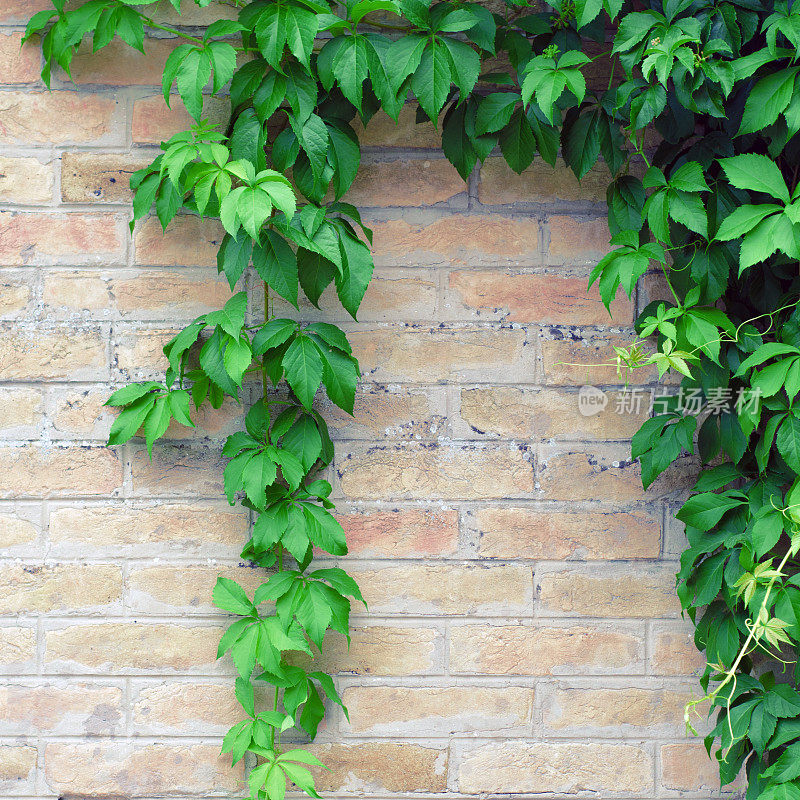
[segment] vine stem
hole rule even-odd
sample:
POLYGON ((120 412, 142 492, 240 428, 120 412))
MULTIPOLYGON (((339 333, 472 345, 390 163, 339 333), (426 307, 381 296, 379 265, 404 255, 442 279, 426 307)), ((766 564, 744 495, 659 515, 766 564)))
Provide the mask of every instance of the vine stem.
POLYGON ((141 12, 137 11, 143 22, 146 26, 166 32, 170 33, 174 36, 185 39, 199 45, 203 45, 203 40, 197 37, 186 34, 177 29, 158 23, 154 20, 141 12))
MULTIPOLYGON (((685 707, 685 718, 688 726, 689 715, 694 706, 706 701, 714 701, 723 688, 732 681, 736 684, 736 671, 744 658, 750 651, 750 646, 754 639, 756 630, 761 619, 766 610, 771 593, 777 580, 786 564, 795 551, 791 544, 778 566, 775 574, 771 578, 767 586, 765 594, 755 619, 755 624, 748 625, 748 635, 731 667, 724 673, 725 677, 714 690, 700 699, 689 702, 685 707)), ((728 713, 728 724, 732 741, 734 737, 730 720, 731 698, 729 694, 726 706, 728 713)))
MULTIPOLYGON (((284 547, 280 544, 277 545, 278 551, 278 572, 281 572, 283 568, 283 553, 284 547)), ((270 733, 269 737, 270 741, 270 749, 274 751, 275 749, 275 727, 270 726, 270 733)), ((275 686, 273 709, 276 713, 278 710, 278 705, 279 687, 275 686)), ((280 737, 278 737, 278 744, 280 744, 280 737)))

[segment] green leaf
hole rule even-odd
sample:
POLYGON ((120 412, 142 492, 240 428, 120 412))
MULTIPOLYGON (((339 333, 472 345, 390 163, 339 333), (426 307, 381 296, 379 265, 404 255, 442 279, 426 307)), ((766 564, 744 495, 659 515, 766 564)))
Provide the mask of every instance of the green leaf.
POLYGON ((779 168, 771 158, 758 154, 743 154, 732 157, 719 159, 728 181, 737 188, 750 191, 766 193, 786 203, 790 200, 788 189, 779 168))
POLYGON ((152 458, 152 450, 154 442, 164 434, 168 427, 171 419, 171 415, 168 397, 167 395, 163 395, 157 399, 144 421, 144 426, 145 439, 148 453, 152 458))
POLYGON ((321 382, 322 376, 322 358, 315 344, 307 336, 299 335, 292 341, 283 358, 282 363, 286 373, 286 379, 300 401, 306 408, 310 409, 316 392, 321 382))
POLYGON ((329 399, 349 414, 353 413, 355 393, 359 377, 359 371, 358 366, 354 359, 334 349, 322 349, 323 359, 323 380, 329 399))
POLYGON ((693 496, 687 501, 676 515, 680 520, 693 527, 706 531, 715 526, 726 512, 743 504, 743 500, 726 496, 721 494, 707 493, 702 493, 693 496))
POLYGON ((369 72, 368 46, 365 37, 361 35, 354 35, 346 38, 333 57, 332 62, 332 69, 343 94, 357 109, 361 110, 363 94, 363 83, 367 79, 369 72))
POLYGON ((258 509, 263 509, 266 504, 266 488, 275 482, 277 475, 277 469, 275 464, 263 451, 253 455, 247 462, 242 473, 242 484, 248 498, 258 509))
POLYGON ((478 107, 475 122, 475 131, 477 135, 481 135, 498 131, 505 127, 508 123, 520 98, 518 94, 511 92, 497 92, 488 95, 482 99, 478 107))
POLYGON ((254 240, 258 240, 262 226, 271 215, 273 206, 269 195, 262 187, 244 187, 237 200, 236 207, 236 214, 242 226, 254 240))
POLYGON ((420 62, 411 79, 410 85, 421 106, 431 121, 435 123, 449 93, 451 84, 451 77, 450 58, 446 47, 435 41, 422 52, 420 62))
POLYGON ((231 579, 219 576, 212 592, 212 598, 214 603, 217 607, 234 614, 245 616, 251 615, 255 610, 255 608, 240 585, 231 579))
POLYGON ((763 776, 768 777, 779 783, 783 783, 800 777, 800 743, 794 743, 789 745, 772 766, 763 771, 763 776))
POLYGON ((298 621, 303 625, 312 641, 320 648, 332 615, 331 609, 327 602, 325 594, 316 583, 310 582, 307 586, 296 612, 298 621))
POLYGON ((346 539, 343 529, 336 519, 324 508, 310 503, 304 503, 303 508, 308 524, 307 530, 310 538, 317 546, 334 555, 345 555, 347 551, 346 539))
POLYGON ((791 68, 778 71, 759 80, 747 96, 741 124, 737 136, 741 136, 759 131, 775 122, 780 114, 785 110, 792 98, 793 90, 798 68, 791 68))
POLYGON ((247 293, 243 291, 234 295, 231 299, 227 301, 223 309, 210 313, 206 315, 206 323, 209 325, 218 325, 221 329, 234 338, 238 338, 241 332, 244 322, 247 309, 247 293))
POLYGON ((451 37, 444 37, 443 41, 445 53, 449 56, 449 65, 453 83, 458 87, 462 99, 466 98, 473 90, 479 77, 481 62, 479 54, 467 44, 451 37))
POLYGON ((374 263, 369 248, 362 242, 344 230, 340 236, 339 241, 342 263, 342 273, 335 276, 335 283, 338 297, 343 306, 355 320, 356 315, 373 273, 374 263))
POLYGON ((147 382, 145 383, 137 383, 128 385, 117 390, 110 396, 104 405, 114 407, 125 406, 132 403, 155 389, 164 389, 162 385, 156 382, 147 382))
POLYGON ((286 319, 272 319, 260 328, 254 337, 253 342, 253 351, 256 355, 261 356, 268 350, 279 346, 284 343, 294 334, 297 329, 297 324, 294 320, 286 319))
POLYGON ((213 69, 213 92, 218 92, 226 84, 231 80, 236 66, 236 50, 230 43, 218 41, 211 43, 208 47, 208 51, 213 69))
POLYGON ((203 90, 211 78, 212 66, 210 55, 205 51, 193 49, 183 57, 177 70, 177 88, 187 110, 194 119, 199 121, 202 115, 203 105, 203 90))
POLYGON ((298 274, 297 259, 294 252, 283 237, 273 230, 268 229, 263 232, 261 239, 253 249, 253 265, 261 278, 282 297, 296 307, 298 303, 298 274))
POLYGON ((299 459, 305 471, 309 471, 321 454, 322 448, 322 440, 318 429, 312 418, 308 415, 302 414, 293 424, 283 437, 282 446, 299 459))
POLYGON ((766 217, 781 210, 780 206, 773 204, 739 206, 723 220, 715 236, 719 241, 727 241, 738 238, 751 230, 766 217))
POLYGON ((336 266, 329 259, 322 255, 304 248, 299 248, 297 255, 297 259, 300 285, 306 295, 313 305, 318 307, 319 300, 322 294, 337 274, 336 266))
POLYGON ((793 472, 800 473, 800 420, 790 414, 780 426, 777 431, 776 444, 778 450, 793 472))
POLYGON ((136 400, 121 411, 111 426, 108 442, 110 446, 121 444, 129 440, 138 432, 156 401, 156 395, 148 394, 136 400))
POLYGON ((532 162, 536 151, 537 142, 527 117, 519 107, 513 112, 509 124, 501 131, 499 141, 502 154, 511 169, 520 175, 532 162))
POLYGON ((417 70, 428 41, 424 36, 407 35, 399 38, 390 45, 386 52, 385 68, 391 82, 392 91, 397 94, 405 79, 417 70))
POLYGON ((232 290, 241 277, 250 260, 253 249, 253 240, 241 231, 235 238, 226 232, 217 255, 218 272, 224 273, 232 290))

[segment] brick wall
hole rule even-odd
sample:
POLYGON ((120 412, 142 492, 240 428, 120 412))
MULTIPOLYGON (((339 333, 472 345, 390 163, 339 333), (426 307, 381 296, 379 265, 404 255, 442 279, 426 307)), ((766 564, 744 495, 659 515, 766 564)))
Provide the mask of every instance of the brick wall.
MULTIPOLYGON (((518 178, 493 157, 466 187, 440 154, 432 126, 415 127, 410 108, 398 126, 377 118, 363 134, 366 162, 350 195, 374 226, 377 271, 356 325, 327 297, 321 312, 302 306, 302 316, 343 321, 365 372, 354 420, 327 408, 336 437, 335 490, 352 551, 346 567, 358 578, 371 609, 356 618, 350 652, 340 639, 326 642, 322 662, 334 672, 350 710, 350 723, 333 711, 315 746, 333 770, 320 776, 321 789, 336 797, 468 797, 487 793, 704 798, 719 793, 701 742, 684 738, 682 710, 699 664, 672 587, 682 537, 671 518, 670 505, 692 476, 690 463, 643 494, 628 442, 644 415, 615 413, 616 371, 570 365, 607 360, 612 344, 630 341, 634 306, 620 297, 611 323, 594 290, 586 294, 587 273, 606 248, 603 172, 592 172, 580 186, 566 169, 537 163, 518 178), (577 389, 588 377, 611 393, 606 411, 590 418, 578 414, 577 389)), ((182 112, 166 110, 157 87, 170 42, 153 41, 151 60, 118 46, 74 61, 75 86, 59 79, 49 95, 40 82, 37 48, 19 51, 20 23, 45 0, 2 0, 0 123, 0 464, 0 537, 0 796, 33 798, 235 796, 241 775, 217 757, 223 732, 238 718, 229 662, 214 659, 223 620, 210 605, 211 586, 221 572, 253 588, 262 576, 238 564, 248 520, 222 502, 220 441, 243 423, 235 403, 202 415, 197 431, 172 430, 149 462, 141 442, 112 450, 102 446, 111 421, 102 404, 114 385, 162 373, 161 346, 181 324, 223 303, 230 293, 214 268, 220 229, 187 217, 163 234, 151 219, 129 237, 128 173, 152 159, 156 144, 186 123, 182 112)), ((194 12, 202 24, 215 9, 194 12)))

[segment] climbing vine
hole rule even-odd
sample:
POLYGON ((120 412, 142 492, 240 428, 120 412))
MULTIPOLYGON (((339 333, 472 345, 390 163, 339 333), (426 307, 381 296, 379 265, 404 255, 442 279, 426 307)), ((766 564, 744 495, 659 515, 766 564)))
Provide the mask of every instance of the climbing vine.
POLYGON ((686 455, 695 454, 699 474, 691 496, 676 515, 686 524, 688 545, 682 556, 677 591, 708 663, 700 680, 707 695, 686 707, 689 726, 699 703, 710 704, 716 725, 705 742, 727 784, 745 769, 749 798, 800 800, 800 694, 795 688, 800 630, 800 276, 800 5, 763 0, 566 0, 547 7, 525 2, 485 5, 457 0, 229 0, 224 17, 194 35, 150 17, 151 0, 91 0, 66 11, 63 0, 53 0, 54 8, 34 15, 25 36, 41 35, 47 84, 55 65, 66 71, 80 43, 98 50, 115 37, 142 51, 148 28, 180 40, 164 64, 164 102, 174 102, 173 86, 195 123, 163 144, 160 156, 132 177, 134 222, 154 212, 165 228, 178 212, 219 219, 225 231, 217 262, 233 290, 250 264, 264 282, 264 323, 247 324, 248 295, 238 291, 222 309, 199 317, 165 346, 166 381, 130 384, 107 401, 120 409, 109 442, 120 445, 142 429, 149 452, 173 419, 191 427, 192 408, 240 397, 247 374, 260 374, 264 395, 246 413, 246 431, 230 435, 224 447, 226 497, 252 511, 256 522, 242 556, 272 573, 251 598, 235 581, 219 578, 214 603, 237 618, 222 637, 218 653, 230 652, 237 670, 236 693, 246 717, 225 736, 224 749, 237 762, 250 752, 258 764, 248 773, 251 797, 283 800, 287 780, 316 797, 309 767, 320 764, 306 749, 281 749, 281 733, 298 726, 313 739, 324 712, 323 696, 342 704, 329 675, 300 667, 292 654, 321 646, 329 627, 347 636, 351 600, 363 602, 356 584, 341 568, 313 569, 313 547, 339 557, 347 552, 343 531, 331 513, 330 484, 319 476, 334 454, 325 421, 311 405, 321 385, 333 403, 351 413, 359 371, 344 332, 329 323, 303 324, 271 314, 274 294, 297 307, 300 289, 314 305, 330 283, 354 319, 371 276, 370 232, 344 196, 359 170, 360 146, 351 123, 383 110, 394 119, 413 94, 422 118, 441 126, 443 152, 465 179, 497 146, 513 171, 525 171, 537 154, 553 165, 559 152, 580 179, 602 158, 611 175, 607 196, 612 248, 591 274, 606 305, 650 271, 661 272, 671 299, 651 301, 636 321, 637 343, 615 351, 623 372, 650 366, 682 376, 680 387, 632 439, 645 486, 686 455), (230 100, 230 122, 220 131, 202 115, 214 93, 230 100), (256 707, 254 680, 274 688, 273 708, 256 707))

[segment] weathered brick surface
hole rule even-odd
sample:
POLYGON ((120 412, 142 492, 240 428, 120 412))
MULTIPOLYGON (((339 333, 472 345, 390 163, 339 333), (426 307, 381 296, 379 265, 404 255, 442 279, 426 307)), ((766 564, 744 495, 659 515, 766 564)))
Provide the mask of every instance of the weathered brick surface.
POLYGON ((647 749, 634 745, 578 744, 558 745, 538 742, 511 741, 501 744, 488 744, 464 752, 458 772, 459 789, 466 794, 477 794, 491 792, 520 794, 550 792, 560 794, 570 794, 578 792, 608 792, 633 794, 647 792, 652 781, 653 759, 647 749))
MULTIPOLYGON (((579 183, 560 160, 554 170, 539 158, 519 177, 495 154, 465 183, 441 155, 441 125, 416 124, 414 106, 406 106, 396 124, 380 112, 365 126, 353 121, 365 147, 362 168, 346 199, 360 206, 374 233, 375 274, 354 322, 329 287, 317 308, 301 298, 298 310, 275 299, 278 315, 341 324, 351 340, 363 374, 352 418, 319 395, 315 404, 328 421, 337 452, 328 473, 351 552, 341 562, 359 581, 369 608, 353 603, 352 640, 330 633, 316 658, 294 653, 293 662, 333 673, 351 714, 332 708, 312 748, 331 769, 314 771, 325 797, 386 799, 490 797, 709 798, 719 795, 713 764, 683 730, 683 706, 704 666, 675 597, 674 576, 684 531, 669 520, 697 467, 688 457, 645 493, 629 441, 647 415, 655 371, 638 371, 629 381, 643 399, 624 395, 612 348, 632 343, 634 310, 665 291, 658 274, 646 276, 632 301, 620 291, 608 314, 587 276, 610 246, 604 212, 605 170, 600 164, 579 183), (603 387, 603 410, 580 405, 584 384, 603 387)), ((141 439, 111 450, 103 446, 117 411, 103 405, 111 391, 129 381, 164 377, 163 345, 187 322, 225 303, 232 291, 216 270, 221 225, 183 212, 163 232, 155 215, 139 221, 130 235, 130 175, 159 153, 159 144, 191 123, 177 95, 167 108, 159 91, 161 65, 177 42, 167 36, 148 40, 148 57, 117 42, 93 55, 85 44, 72 63, 73 84, 58 70, 49 94, 39 77, 41 58, 35 42, 20 50, 21 25, 50 0, 4 0, 0 13, 0 463, 0 796, 30 800, 58 797, 199 800, 241 797, 243 769, 218 756, 223 735, 242 715, 233 694, 234 665, 215 654, 227 618, 210 603, 216 576, 236 577, 251 593, 265 576, 238 559, 251 523, 246 509, 230 507, 223 496, 221 442, 243 424, 245 403, 198 411, 194 430, 173 424, 150 458, 141 439)), ((197 27, 237 13, 229 4, 183 2, 181 16, 164 0, 147 11, 158 21, 197 27)), ((249 290, 253 322, 263 314, 263 295, 249 270, 237 288, 249 290)), ((225 129, 228 101, 209 98, 204 113, 225 129)), ((271 704, 271 689, 262 686, 258 703, 271 704)))

